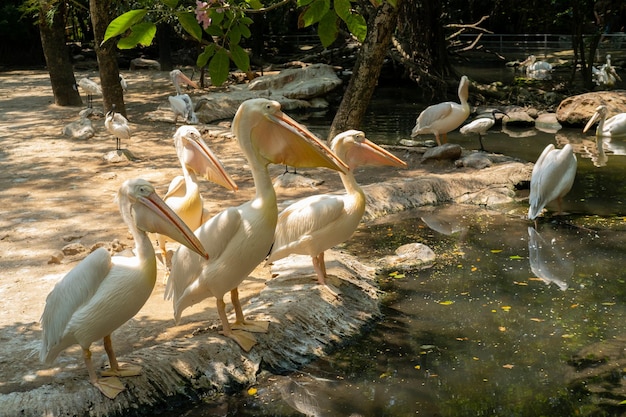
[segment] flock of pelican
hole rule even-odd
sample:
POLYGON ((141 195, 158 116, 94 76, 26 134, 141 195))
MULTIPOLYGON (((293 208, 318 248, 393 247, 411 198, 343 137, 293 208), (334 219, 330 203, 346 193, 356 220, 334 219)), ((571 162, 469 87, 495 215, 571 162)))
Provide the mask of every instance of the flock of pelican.
MULTIPOLYGON (((41 321, 43 330, 40 359, 49 364, 65 349, 76 344, 81 346, 90 382, 111 399, 125 389, 119 377, 138 375, 141 370, 138 366, 118 363, 111 342, 111 333, 135 315, 148 299, 154 287, 157 273, 156 253, 147 233, 157 233, 157 245, 165 261, 167 239, 182 243, 172 256, 164 297, 172 300, 175 322, 179 322, 185 309, 210 297, 215 297, 224 336, 232 339, 247 352, 257 343, 254 333, 267 332, 269 323, 245 321, 238 294, 238 287, 258 265, 267 264, 293 254, 310 255, 318 283, 340 298, 340 291, 328 284, 323 252, 351 237, 363 217, 366 201, 365 194, 354 178, 354 170, 367 165, 406 167, 406 163, 367 139, 362 131, 349 130, 336 136, 328 148, 302 125, 283 113, 278 102, 260 98, 243 101, 233 119, 232 130, 251 170, 255 189, 255 197, 240 206, 227 208, 211 217, 204 208, 197 181, 199 177, 233 191, 239 189, 195 127, 188 125, 180 126, 174 135, 174 143, 182 174, 172 180, 164 199, 158 197, 153 186, 143 179, 128 180, 121 185, 117 197, 120 212, 136 243, 133 257, 112 256, 103 248, 95 250, 59 281, 47 297, 41 321), (279 213, 276 195, 268 169, 270 163, 298 167, 324 167, 339 172, 345 193, 316 195, 297 201, 279 213), (102 337, 110 368, 98 376, 91 361, 90 345, 102 337), (227 317, 224 296, 230 292, 236 321, 231 324, 227 317)), ((560 201, 572 186, 578 162, 569 143, 560 150, 548 145, 535 164, 531 180, 529 219, 535 219, 547 204, 560 201)), ((460 103, 446 102, 427 107, 419 116, 411 136, 430 132, 445 143, 447 133, 460 127, 469 116, 468 91, 470 83, 468 77, 462 76, 458 90, 460 103)), ((176 70, 170 74, 177 94, 168 98, 176 119, 181 115, 187 124, 197 122, 189 96, 181 92, 180 83, 196 85, 181 72, 176 70)), ((626 136, 626 112, 607 119, 607 107, 600 106, 584 128, 585 132, 598 120, 596 136, 626 136)), ((106 114, 105 127, 119 140, 131 138, 127 120, 113 108, 106 114)), ((482 149, 482 137, 494 123, 498 109, 478 117, 460 130, 466 134, 478 134, 482 149)), ((80 85, 87 90, 88 79, 82 79, 80 85)))

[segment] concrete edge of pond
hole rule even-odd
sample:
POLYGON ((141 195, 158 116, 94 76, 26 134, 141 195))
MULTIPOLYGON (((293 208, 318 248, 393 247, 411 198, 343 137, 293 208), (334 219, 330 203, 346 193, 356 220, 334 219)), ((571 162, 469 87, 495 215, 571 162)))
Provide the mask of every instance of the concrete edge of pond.
MULTIPOLYGON (((105 397, 89 383, 83 372, 65 373, 51 384, 42 385, 0 396, 0 416, 81 416, 146 415, 151 410, 167 408, 178 402, 213 394, 240 391, 254 384, 261 367, 275 373, 294 370, 346 342, 363 331, 364 327, 380 316, 380 295, 375 279, 376 269, 347 254, 332 250, 326 255, 331 284, 341 289, 342 297, 338 299, 315 284, 310 258, 305 256, 294 256, 275 263, 272 267, 273 278, 267 282, 265 288, 243 305, 247 318, 270 321, 269 333, 257 335, 258 344, 248 353, 244 353, 234 342, 221 336, 213 329, 198 332, 192 335, 134 351, 120 359, 143 365, 143 375, 122 380, 127 388, 114 401, 105 397)), ((451 174, 433 174, 418 178, 399 179, 364 187, 369 198, 365 221, 414 207, 452 202, 492 205, 514 200, 514 186, 530 179, 532 164, 510 161, 480 170, 460 170, 451 174)))

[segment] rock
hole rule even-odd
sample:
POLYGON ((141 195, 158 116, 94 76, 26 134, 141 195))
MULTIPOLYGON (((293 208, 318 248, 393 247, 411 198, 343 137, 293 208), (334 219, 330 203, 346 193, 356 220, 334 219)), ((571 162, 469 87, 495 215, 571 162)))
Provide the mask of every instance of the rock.
POLYGON ((276 75, 262 76, 257 78, 248 85, 249 89, 254 91, 263 90, 279 91, 281 95, 288 98, 295 99, 308 99, 326 94, 341 85, 342 81, 337 75, 333 67, 325 64, 315 64, 301 68, 292 68, 282 71, 276 75))
POLYGON ((455 166, 460 167, 466 167, 478 169, 482 169, 491 166, 492 162, 488 155, 482 152, 475 152, 455 161, 455 166))
POLYGON ((285 172, 276 178, 273 183, 274 187, 279 188, 315 188, 325 182, 322 180, 311 178, 303 174, 299 174, 290 172, 285 172))
POLYGON ((88 251, 86 247, 82 244, 78 242, 74 242, 76 243, 71 243, 63 247, 62 250, 63 255, 68 256, 74 256, 88 251))
POLYGON ((129 150, 125 149, 119 149, 121 150, 116 150, 108 152, 102 156, 104 160, 110 163, 116 163, 130 161, 134 161, 138 160, 129 150))
POLYGON ((549 133, 555 133, 562 128, 561 124, 558 122, 557 118, 556 113, 543 113, 539 114, 535 120, 535 127, 539 130, 549 133))
POLYGON ((85 117, 81 117, 79 120, 72 122, 66 126, 63 130, 63 134, 72 138, 80 140, 85 140, 93 137, 95 133, 91 120, 85 117))
POLYGON ((534 125, 535 121, 526 111, 514 111, 512 112, 507 112, 508 116, 502 119, 503 124, 509 126, 518 126, 525 127, 534 125))
POLYGON ((556 111, 557 121, 563 125, 573 127, 580 127, 584 126, 594 113, 596 108, 601 104, 607 106, 608 110, 607 118, 613 116, 618 113, 626 112, 626 91, 601 91, 582 94, 566 98, 559 105, 556 111))
POLYGON ((424 154, 421 162, 423 163, 430 160, 456 160, 461 156, 462 152, 462 147, 457 144, 446 143, 440 146, 427 150, 424 154))
POLYGON ((63 252, 64 251, 56 251, 52 254, 51 254, 50 258, 47 263, 50 264, 60 264, 62 260, 63 260, 65 256, 63 252))
POLYGON ((403 245, 396 249, 395 255, 386 256, 379 261, 379 265, 382 264, 382 269, 397 269, 405 271, 420 269, 424 269, 432 267, 436 258, 435 254, 430 247, 421 243, 411 243, 403 245))
POLYGON ((145 69, 149 69, 160 70, 161 66, 159 62, 155 60, 143 58, 136 58, 131 60, 130 65, 130 70, 145 69))

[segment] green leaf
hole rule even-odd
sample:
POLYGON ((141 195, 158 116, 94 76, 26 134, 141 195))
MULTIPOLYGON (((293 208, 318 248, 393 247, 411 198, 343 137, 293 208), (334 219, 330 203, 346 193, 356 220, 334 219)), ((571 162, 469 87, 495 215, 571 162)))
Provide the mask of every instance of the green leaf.
POLYGON ((195 39, 200 42, 202 39, 202 29, 195 17, 196 16, 189 12, 177 12, 176 15, 180 23, 184 30, 188 33, 195 39))
POLYGON ((341 19, 345 21, 347 17, 351 14, 351 7, 350 0, 335 0, 334 3, 334 9, 336 13, 341 19))
MULTIPOLYGON (((390 4, 395 8, 397 8, 397 0, 387 0, 389 4, 390 4)), ((380 0, 375 0, 376 2, 376 6, 379 6, 382 2, 378 1, 380 0)))
POLYGON ((250 68, 250 59, 248 54, 241 46, 237 45, 231 45, 230 50, 232 59, 236 66, 242 71, 247 72, 250 68))
POLYGON ((116 18, 110 22, 105 32, 105 35, 102 44, 103 44, 108 40, 113 37, 124 34, 130 27, 140 22, 147 13, 147 9, 140 9, 136 10, 132 10, 121 15, 116 18))
POLYGON ((253 8, 251 9, 257 10, 261 9, 263 6, 262 2, 258 0, 247 0, 247 3, 253 8))
POLYGON ((307 27, 312 25, 320 21, 328 11, 330 8, 329 0, 314 0, 304 12, 301 16, 301 20, 303 27, 307 27))
POLYGON ((162 0, 162 4, 163 3, 170 8, 175 9, 178 4, 178 0, 162 0))
POLYGON ((128 36, 120 39, 117 44, 119 49, 130 49, 136 47, 139 43, 143 46, 150 46, 156 33, 157 28, 155 24, 151 22, 142 22, 131 27, 131 34, 128 36))
POLYGON ((515 260, 519 260, 524 259, 524 258, 518 255, 512 255, 508 257, 510 258, 509 259, 515 260))
POLYGON ((315 0, 297 0, 297 2, 296 2, 298 7, 301 8, 306 6, 313 2, 315 0))
POLYGON ((198 56, 196 65, 200 68, 204 67, 207 63, 210 58, 214 55, 215 51, 215 47, 216 47, 214 43, 211 43, 206 46, 201 54, 198 56))
POLYGON ((229 57, 227 53, 224 49, 218 49, 210 61, 208 67, 210 76, 213 84, 219 86, 223 84, 226 80, 228 76, 230 67, 230 61, 229 57))
POLYGON ((211 36, 222 37, 224 36, 224 32, 223 32, 222 28, 216 25, 213 24, 206 29, 205 28, 205 32, 211 36))
POLYGON ((361 42, 364 42, 367 32, 367 25, 365 20, 363 16, 356 14, 350 14, 347 19, 344 19, 350 32, 361 42))
POLYGON ((239 30, 239 26, 233 26, 229 32, 228 33, 229 44, 238 45, 241 39, 241 31, 239 30))
POLYGON ((219 12, 215 9, 211 9, 209 16, 213 25, 220 25, 224 19, 224 15, 225 16, 223 12, 219 12))
POLYGON ((251 36, 251 32, 247 24, 240 22, 240 24, 238 26, 242 36, 245 38, 250 38, 251 36))
POLYGON ((322 44, 325 48, 329 47, 336 39, 338 35, 338 25, 339 19, 337 15, 333 10, 329 10, 319 23, 317 32, 322 44))

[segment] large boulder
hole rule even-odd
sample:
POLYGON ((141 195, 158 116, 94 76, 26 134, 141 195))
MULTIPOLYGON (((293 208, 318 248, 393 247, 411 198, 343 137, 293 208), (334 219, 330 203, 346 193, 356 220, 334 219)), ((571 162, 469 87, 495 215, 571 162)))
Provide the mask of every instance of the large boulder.
POLYGON ((316 64, 300 68, 292 68, 282 71, 276 75, 261 76, 252 81, 248 86, 249 89, 254 91, 263 90, 270 90, 291 99, 303 99, 305 100, 324 95, 333 90, 342 84, 341 80, 337 75, 335 70, 332 66, 324 64, 316 64))
POLYGON ((595 109, 600 105, 606 105, 608 110, 607 118, 613 116, 618 113, 626 112, 626 91, 620 90, 618 91, 604 91, 587 93, 566 98, 559 105, 556 112, 558 122, 566 126, 577 127, 584 126, 591 116, 595 113, 595 109))

